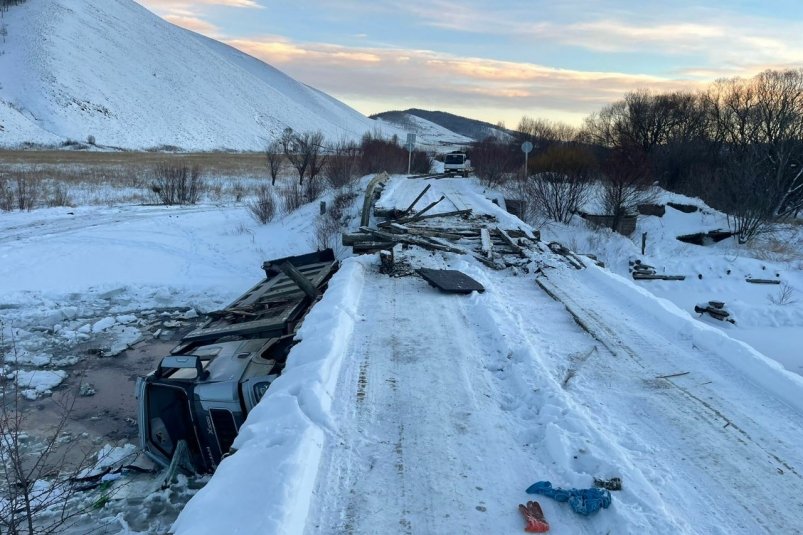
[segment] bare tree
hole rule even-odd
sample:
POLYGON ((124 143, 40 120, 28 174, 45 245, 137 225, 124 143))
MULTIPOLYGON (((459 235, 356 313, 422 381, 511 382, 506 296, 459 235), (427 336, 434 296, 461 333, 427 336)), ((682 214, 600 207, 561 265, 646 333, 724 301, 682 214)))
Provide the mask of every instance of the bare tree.
POLYGON ((275 186, 277 178, 280 172, 284 157, 283 154, 282 145, 277 139, 268 144, 266 151, 266 160, 271 179, 271 185, 275 186))
POLYGON ((359 148, 353 143, 346 139, 342 139, 331 146, 331 153, 328 158, 323 172, 325 177, 334 188, 339 188, 351 186, 358 173, 358 169, 360 153, 359 148))
POLYGON ((525 139, 537 142, 567 142, 572 141, 576 138, 577 132, 576 128, 568 124, 557 121, 552 121, 524 116, 520 121, 516 129, 525 139))
POLYGON ((597 163, 592 153, 582 146, 562 145, 553 145, 534 159, 533 164, 536 174, 527 181, 529 195, 535 203, 537 209, 543 212, 548 218, 558 222, 568 223, 576 212, 587 201, 590 184, 597 174, 597 163))
POLYGON ((507 175, 515 170, 517 165, 516 158, 520 153, 516 152, 515 147, 499 142, 493 138, 487 138, 482 141, 474 143, 470 150, 471 164, 477 176, 488 186, 500 185, 507 175))
POLYGON ((324 151, 324 135, 320 132, 311 133, 307 146, 310 153, 309 164, 309 180, 316 180, 325 167, 328 157, 328 156, 324 151))
POLYGON ((637 213, 637 205, 648 203, 654 200, 655 193, 652 182, 649 178, 646 156, 636 148, 626 147, 621 147, 613 150, 603 163, 602 168, 603 177, 602 184, 602 203, 606 214, 612 216, 611 229, 616 230, 625 216, 637 213))
POLYGON ((304 180, 309 170, 317 175, 321 171, 322 154, 324 135, 320 132, 307 132, 300 134, 295 134, 291 128, 286 128, 280 140, 285 155, 298 173, 299 177, 299 184, 303 184, 304 180))
MULTIPOLYGON (((59 440, 70 418, 75 398, 74 393, 65 393, 56 400, 59 415, 56 423, 34 447, 27 432, 29 428, 28 416, 23 406, 25 402, 20 390, 26 386, 18 364, 16 345, 12 339, 10 352, 16 356, 3 367, 4 380, 0 383, 0 509, 0 533, 11 534, 42 535, 60 533, 91 508, 74 499, 81 488, 76 483, 92 464, 91 457, 88 453, 79 456, 77 461, 67 462, 69 448, 59 448, 59 440)), ((0 324, 0 347, 3 343, 2 328, 0 324)))

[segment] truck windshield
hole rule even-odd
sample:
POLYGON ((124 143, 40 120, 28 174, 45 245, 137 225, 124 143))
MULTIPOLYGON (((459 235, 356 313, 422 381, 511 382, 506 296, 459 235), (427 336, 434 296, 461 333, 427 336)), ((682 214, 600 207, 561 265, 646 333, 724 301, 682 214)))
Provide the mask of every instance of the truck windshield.
POLYGON ((449 164, 462 164, 464 161, 465 156, 461 154, 453 155, 454 154, 450 154, 445 156, 444 163, 449 164))

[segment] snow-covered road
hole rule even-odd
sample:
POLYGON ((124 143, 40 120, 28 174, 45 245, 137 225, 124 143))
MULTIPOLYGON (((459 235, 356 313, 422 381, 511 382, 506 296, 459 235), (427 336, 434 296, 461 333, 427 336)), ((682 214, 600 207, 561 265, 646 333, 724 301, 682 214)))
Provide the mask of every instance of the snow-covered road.
MULTIPOLYGON (((572 513, 566 504, 540 499, 553 533, 797 533, 803 524, 803 380, 744 344, 606 270, 591 266, 575 271, 553 254, 532 249, 527 269, 489 270, 471 257, 411 249, 402 254, 415 267, 458 269, 482 282, 487 292, 467 296, 443 295, 416 276, 394 278, 379 274, 376 259, 348 260, 307 320, 283 374, 249 418, 235 444, 239 452, 224 461, 208 486, 193 499, 176 523, 177 533, 216 533, 237 518, 232 533, 516 533, 524 527, 516 505, 531 498, 524 490, 535 481, 548 480, 558 487, 590 488, 595 478, 621 477, 624 489, 613 493, 613 506, 587 518, 572 513)), ((473 182, 433 181, 430 196, 459 195, 463 202, 481 203, 480 212, 491 214, 498 210, 473 182)), ((383 198, 384 206, 405 205, 408 195, 400 202, 383 198)), ((411 188, 391 184, 385 195, 411 188)))

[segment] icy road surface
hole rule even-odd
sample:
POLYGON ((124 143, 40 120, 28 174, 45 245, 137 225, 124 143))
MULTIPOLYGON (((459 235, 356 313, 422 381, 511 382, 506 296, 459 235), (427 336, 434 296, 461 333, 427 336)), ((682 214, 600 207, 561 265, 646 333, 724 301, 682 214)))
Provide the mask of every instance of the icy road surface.
MULTIPOLYGON (((413 249, 405 253, 414 267, 457 268, 483 283, 487 292, 468 296, 443 295, 416 276, 392 278, 379 274, 375 259, 348 259, 306 321, 285 372, 250 416, 235 444, 239 452, 224 461, 210 483, 188 504, 175 526, 178 533, 335 533, 520 533, 524 527, 516 504, 538 498, 554 533, 797 533, 803 523, 803 380, 757 352, 620 277, 593 266, 576 272, 552 254, 533 251, 528 269, 492 271, 466 256, 435 254, 413 249), (591 487, 594 478, 622 477, 624 490, 613 493, 613 506, 589 518, 577 516, 565 505, 524 493, 536 481, 549 480, 557 487, 591 487)), ((496 209, 471 182, 432 181, 431 196, 465 187, 461 200, 485 204, 480 211, 493 214, 496 209)), ((410 188, 391 184, 385 195, 410 188)), ((385 206, 403 205, 392 200, 382 199, 385 206)))

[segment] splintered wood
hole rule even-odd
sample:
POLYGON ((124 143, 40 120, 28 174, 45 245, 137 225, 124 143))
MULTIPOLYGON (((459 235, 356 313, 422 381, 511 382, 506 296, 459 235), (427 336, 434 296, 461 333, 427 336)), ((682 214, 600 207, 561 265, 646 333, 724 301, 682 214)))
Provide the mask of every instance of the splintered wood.
POLYGON ((387 252, 396 245, 415 246, 429 250, 471 255, 484 264, 495 269, 524 264, 530 257, 529 251, 537 248, 541 233, 520 227, 513 229, 504 229, 497 225, 496 219, 489 215, 476 215, 459 193, 451 192, 444 194, 417 211, 416 206, 432 188, 428 183, 405 210, 385 211, 381 214, 387 218, 373 226, 367 224, 367 217, 362 218, 363 223, 357 232, 342 235, 342 245, 353 247, 354 253, 373 253, 381 250, 384 269, 392 269, 393 255, 387 252), (446 212, 433 213, 433 209, 446 199, 458 209, 446 212))

